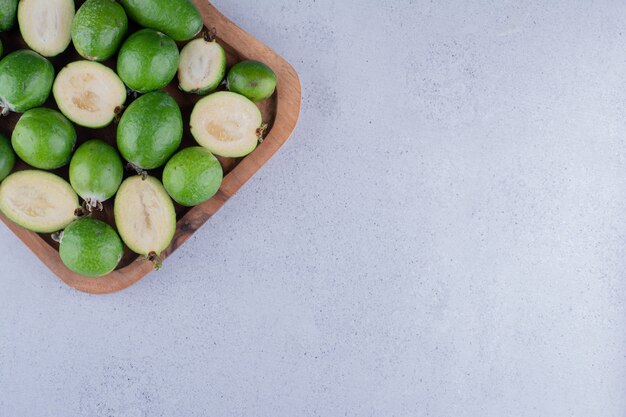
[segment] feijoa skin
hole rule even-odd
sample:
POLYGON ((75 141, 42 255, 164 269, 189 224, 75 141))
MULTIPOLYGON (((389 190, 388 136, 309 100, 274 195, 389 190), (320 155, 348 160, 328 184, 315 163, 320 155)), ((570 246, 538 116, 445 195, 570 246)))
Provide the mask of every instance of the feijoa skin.
POLYGON ((86 142, 78 147, 71 160, 69 170, 70 183, 79 196, 91 207, 95 207, 114 196, 122 182, 124 170, 122 161, 115 148, 103 141, 94 139, 86 142))
POLYGON ((45 58, 35 52, 28 50, 19 50, 8 55, 0 61, 0 106, 4 115, 10 111, 21 113, 33 108, 41 106, 49 97, 55 74, 52 64, 45 58))
POLYGON ((77 139, 77 135, 72 123, 59 112, 55 110, 44 108, 37 108, 25 112, 19 120, 14 129, 12 136, 12 146, 19 157, 25 162, 35 168, 50 170, 59 168, 68 164, 77 139))
POLYGON ((81 56, 91 61, 103 61, 108 59, 116 53, 120 46, 128 29, 128 19, 122 6, 114 0, 87 0, 78 10, 72 24, 71 35, 74 46, 81 56))
POLYGON ((200 32, 203 26, 202 18, 199 12, 193 3, 189 0, 119 0, 124 7, 129 17, 144 27, 155 29, 166 34, 177 41, 185 41, 191 39, 200 32))
POLYGON ((19 0, 0 0, 0 31, 5 31, 9 30, 13 27, 16 20, 16 16, 18 4, 19 0))
POLYGON ((24 40, 32 50, 46 57, 54 57, 66 50, 71 41, 71 27, 75 12, 75 7, 74 0, 20 0, 17 15, 20 31, 24 40))
POLYGON ((117 63, 117 71, 120 77, 129 88, 140 93, 145 93, 158 90, 169 84, 175 77, 179 62, 179 53, 178 48, 174 40, 166 35, 151 29, 143 29, 133 34, 125 41, 120 50, 117 63))
POLYGON ((102 221, 90 218, 84 218, 75 221, 66 227, 61 236, 59 251, 61 259, 68 268, 78 274, 88 277, 97 278, 108 274, 116 268, 123 255, 123 244, 119 236, 111 226, 102 221))
POLYGON ((223 171, 220 163, 214 155, 203 147, 190 147, 182 150, 172 157, 165 167, 163 174, 163 184, 169 195, 178 203, 184 206, 191 207, 207 201, 215 195, 219 189, 223 178, 223 171))
POLYGON ((15 164, 15 154, 10 142, 4 135, 0 134, 0 181, 4 180, 11 172, 15 164))
POLYGON ((276 77, 273 71, 266 65, 257 61, 244 61, 237 64, 231 68, 228 74, 227 81, 229 90, 242 95, 254 102, 260 102, 272 96, 276 87, 276 77))
POLYGON ((136 167, 145 170, 155 169, 163 166, 180 145, 183 133, 183 123, 180 108, 174 99, 165 92, 152 92, 140 97, 131 104, 123 114, 119 123, 117 133, 117 145, 120 152, 125 159, 136 167))

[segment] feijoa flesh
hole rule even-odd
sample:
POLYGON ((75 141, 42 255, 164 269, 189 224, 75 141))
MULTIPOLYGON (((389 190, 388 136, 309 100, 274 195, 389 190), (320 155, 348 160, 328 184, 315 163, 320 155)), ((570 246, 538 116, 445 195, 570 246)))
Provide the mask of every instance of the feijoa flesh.
POLYGON ((179 83, 180 89, 186 92, 203 95, 216 89, 220 84, 224 78, 226 69, 226 55, 224 49, 214 40, 207 40, 203 38, 198 38, 188 43, 181 51, 178 72, 179 83))
POLYGON ((75 12, 74 0, 20 0, 18 8, 18 21, 21 33, 24 40, 31 49, 46 57, 52 57, 57 55, 66 50, 70 43, 71 39, 71 27, 75 12))

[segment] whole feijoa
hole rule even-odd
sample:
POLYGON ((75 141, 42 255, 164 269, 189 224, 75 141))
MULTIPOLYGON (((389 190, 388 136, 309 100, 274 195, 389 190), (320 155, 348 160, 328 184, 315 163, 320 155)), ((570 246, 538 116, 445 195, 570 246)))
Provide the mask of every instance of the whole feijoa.
POLYGON ((171 38, 164 34, 151 29, 143 29, 133 34, 125 41, 120 50, 117 63, 117 71, 120 77, 129 88, 140 93, 145 93, 161 89, 170 83, 176 75, 179 62, 179 53, 176 43, 171 38))
POLYGON ((32 50, 46 57, 52 57, 57 55, 66 50, 71 41, 71 27, 75 12, 75 7, 74 0, 20 0, 17 14, 20 31, 24 40, 32 50))
POLYGON ((122 6, 114 0, 87 0, 78 10, 72 23, 71 34, 74 46, 81 56, 91 61, 103 61, 114 55, 120 46, 128 29, 128 19, 122 6))
POLYGON ((184 206, 194 206, 208 200, 216 194, 221 184, 223 177, 223 171, 219 161, 211 152, 202 147, 197 146, 184 149, 173 156, 166 165, 163 174, 163 184, 169 195, 178 203, 184 206))
POLYGON ((15 164, 15 154, 10 142, 8 138, 0 133, 0 182, 9 175, 13 168, 15 164))
POLYGON ((123 163, 116 149, 104 141, 94 139, 86 142, 77 148, 71 160, 69 170, 70 183, 79 196, 91 207, 96 207, 115 195, 123 179, 123 163))
POLYGON ((19 0, 0 0, 0 31, 6 31, 11 29, 15 23, 18 4, 19 0))
POLYGON ((19 50, 8 55, 0 61, 0 105, 3 114, 13 111, 20 113, 33 108, 41 106, 49 97, 55 74, 52 64, 45 58, 35 52, 28 50, 19 50))
POLYGON ((244 61, 237 64, 230 69, 227 79, 228 89, 233 92, 241 94, 254 102, 258 102, 266 99, 272 96, 276 87, 276 76, 270 67, 260 62, 256 61, 244 61))
POLYGON ((33 167, 48 170, 59 168, 68 164, 77 139, 77 135, 72 123, 59 112, 55 110, 44 108, 37 108, 25 112, 16 124, 12 136, 12 146, 19 157, 25 162, 33 167))
POLYGON ((191 39, 201 31, 203 24, 202 17, 192 1, 188 0, 120 0, 130 17, 142 26, 161 31, 177 41, 185 41, 191 39))
POLYGON ((97 278, 108 274, 116 268, 123 255, 123 244, 119 236, 111 226, 102 221, 90 218, 83 218, 73 222, 61 233, 59 252, 62 261, 68 268, 76 273, 89 277, 97 278))
POLYGON ((140 97, 129 106, 122 116, 118 126, 117 135, 117 145, 120 152, 125 159, 136 167, 145 170, 158 168, 165 164, 170 157, 179 147, 182 139, 183 131, 183 123, 180 108, 174 99, 165 92, 152 92, 140 97))

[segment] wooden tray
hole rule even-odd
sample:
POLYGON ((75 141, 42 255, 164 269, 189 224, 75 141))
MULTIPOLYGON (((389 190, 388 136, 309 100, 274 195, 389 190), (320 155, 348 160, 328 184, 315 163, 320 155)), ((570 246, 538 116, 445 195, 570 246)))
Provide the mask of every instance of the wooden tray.
MULTIPOLYGON (((301 87, 299 78, 292 66, 269 48, 231 22, 206 0, 193 0, 203 16, 205 27, 217 29, 218 42, 226 49, 229 67, 242 59, 254 59, 265 63, 273 69, 277 76, 277 93, 271 98, 259 104, 265 122, 269 125, 266 137, 254 152, 242 159, 219 158, 224 170, 225 177, 219 192, 210 200, 191 209, 177 206, 178 223, 174 240, 162 255, 163 259, 167 258, 190 237, 273 156, 288 139, 296 126, 301 104, 301 87)), ((74 273, 65 267, 58 254, 58 245, 47 235, 33 233, 17 226, 0 213, 0 218, 34 253, 46 266, 68 285, 80 291, 93 294, 103 294, 115 292, 126 288, 140 280, 153 270, 152 263, 126 249, 118 269, 107 276, 97 279, 87 278, 74 273)), ((165 90, 174 97, 179 104, 185 121, 185 129, 182 147, 197 145, 190 134, 188 124, 191 111, 199 98, 179 92, 176 78, 165 90)), ((97 137, 115 145, 116 125, 114 124, 106 128, 96 130, 77 127, 78 144, 97 137)), ((10 32, 0 34, 0 38, 5 46, 5 54, 26 47, 16 27, 10 32)), ((67 51, 51 60, 57 72, 69 62, 81 59, 71 45, 67 51)), ((20 115, 12 114, 0 120, 0 132, 9 137, 20 115)), ((107 201, 103 212, 95 215, 113 225, 113 201, 107 201)), ((69 171, 66 167, 53 172, 67 179, 69 171)), ((58 108, 51 96, 45 107, 58 108)), ((20 161, 15 170, 29 169, 27 165, 20 161)), ((149 173, 160 178, 162 171, 154 170, 149 173)), ((115 60, 104 63, 111 68, 115 68, 115 60)), ((130 33, 138 28, 131 23, 130 33)), ((84 1, 76 1, 77 9, 84 1)), ((127 171, 126 176, 134 175, 127 171)))

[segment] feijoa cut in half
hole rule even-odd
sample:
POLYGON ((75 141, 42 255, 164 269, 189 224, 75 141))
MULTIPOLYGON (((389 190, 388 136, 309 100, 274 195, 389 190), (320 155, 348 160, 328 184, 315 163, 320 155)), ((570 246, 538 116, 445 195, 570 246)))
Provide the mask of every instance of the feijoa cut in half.
POLYGON ((115 148, 103 141, 95 139, 86 142, 78 147, 71 160, 69 170, 70 183, 79 196, 86 202, 88 208, 102 208, 102 203, 114 196, 123 180, 123 163, 115 148))
POLYGON ((180 108, 174 99, 165 92, 152 92, 140 97, 129 106, 121 117, 117 132, 117 145, 122 156, 136 168, 143 170, 155 169, 165 164, 170 157, 179 148, 183 133, 183 123, 180 108))
POLYGON ((173 203, 160 181, 152 176, 135 176, 127 179, 122 183, 115 198, 114 213, 116 225, 122 239, 131 250, 156 261, 155 267, 159 267, 158 259, 162 251, 168 247, 174 236, 176 229, 176 215, 173 203))
POLYGON ((230 69, 227 79, 228 90, 243 95, 254 102, 259 102, 271 97, 275 91, 276 85, 276 77, 273 71, 266 65, 257 61, 243 61, 238 63, 230 69))
POLYGON ((26 170, 10 174, 0 185, 0 209, 4 215, 17 224, 29 230, 40 233, 52 233, 63 229, 75 219, 75 212, 79 205, 78 197, 68 182, 55 175, 44 171, 32 170, 26 170))
POLYGON ((185 41, 191 39, 201 31, 203 24, 202 17, 192 1, 188 0, 120 0, 130 17, 142 26, 161 31, 177 41, 185 41))
POLYGON ((133 34, 125 41, 120 50, 117 62, 117 72, 126 85, 132 90, 143 93, 159 90, 169 84, 175 77, 179 62, 179 53, 177 45, 171 38, 164 34, 151 29, 143 29, 133 34))
POLYGON ((223 170, 217 158, 206 149, 198 146, 199 147, 190 147, 182 150, 172 157, 165 166, 163 174, 163 183, 165 188, 171 197, 179 204, 190 207, 205 202, 215 195, 219 189, 223 178, 223 170))
POLYGON ((63 114, 78 125, 91 128, 100 128, 109 125, 117 114, 122 111, 127 96, 125 86, 116 73, 109 68, 96 62, 86 61, 77 61, 69 64, 60 71, 54 83, 53 92, 57 105, 63 114))
POLYGON ((114 0, 87 0, 78 10, 72 24, 71 35, 74 46, 80 55, 86 59, 94 61, 104 61, 116 53, 122 42, 128 28, 128 19, 122 6, 114 0))
POLYGON ((116 268, 123 255, 123 244, 119 236, 111 226, 102 221, 90 218, 84 218, 75 221, 65 228, 60 237, 59 253, 62 261, 69 269, 83 276, 97 278, 108 274, 116 268))
POLYGON ((18 8, 18 21, 21 33, 24 40, 31 49, 46 57, 53 57, 65 51, 69 45, 71 40, 71 27, 75 12, 74 0, 20 0, 18 8))
POLYGON ((226 157, 242 157, 252 152, 258 144, 262 122, 262 116, 258 107, 244 96, 230 92, 218 92, 205 97, 196 104, 191 115, 191 132, 198 143, 214 154, 226 157))
POLYGON ((12 171, 15 164, 15 154, 10 142, 4 135, 0 134, 0 181, 4 180, 12 171))
POLYGON ((0 31, 5 31, 10 30, 13 26, 15 22, 16 18, 16 14, 19 0, 0 0, 0 31))
POLYGON ((20 113, 33 108, 41 106, 49 97, 54 79, 54 68, 48 60, 35 52, 28 50, 19 50, 8 55, 0 61, 0 106, 3 115, 11 111, 20 113))
POLYGON ((179 83, 180 89, 186 92, 203 95, 216 89, 220 84, 224 78, 226 69, 226 55, 224 50, 219 43, 210 37, 205 38, 198 38, 188 43, 181 51, 178 72, 179 83))
POLYGON ((59 168, 68 164, 77 139, 77 135, 73 125, 58 111, 46 108, 37 108, 26 111, 21 117, 16 125, 12 134, 12 144, 18 156, 25 162, 35 168, 50 170, 59 168))

